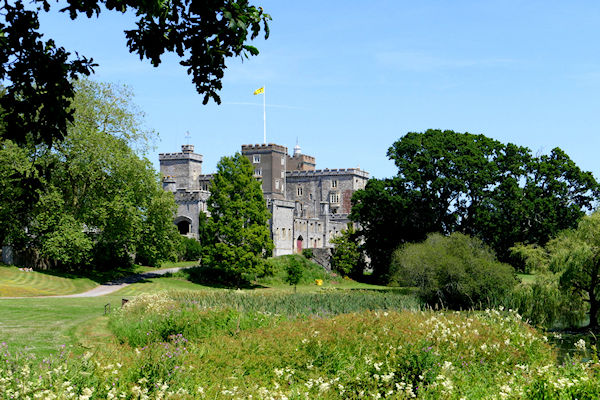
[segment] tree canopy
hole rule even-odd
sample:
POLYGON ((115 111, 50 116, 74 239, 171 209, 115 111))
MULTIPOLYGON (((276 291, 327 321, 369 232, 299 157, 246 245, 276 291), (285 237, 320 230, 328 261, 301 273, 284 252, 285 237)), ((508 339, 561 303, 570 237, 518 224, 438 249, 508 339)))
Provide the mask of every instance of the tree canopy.
POLYGON ((65 139, 51 147, 43 145, 17 146, 9 140, 1 141, 0 159, 12 159, 0 168, 0 181, 9 182, 11 186, 2 191, 0 202, 1 233, 0 241, 9 243, 18 250, 25 250, 53 266, 71 270, 99 266, 113 267, 117 264, 130 264, 135 254, 152 266, 173 257, 178 241, 178 234, 172 221, 175 205, 172 194, 162 191, 158 176, 147 159, 140 158, 129 145, 152 133, 139 129, 143 124, 142 115, 136 112, 121 88, 87 81, 77 81, 73 108, 74 122, 68 126, 69 133, 65 139), (33 193, 28 193, 32 179, 38 184, 33 193))
POLYGON ((261 274, 265 271, 266 264, 265 259, 272 254, 273 244, 267 224, 270 217, 263 195, 260 184, 253 175, 254 170, 250 161, 239 153, 231 157, 223 157, 219 162, 210 189, 210 196, 206 205, 210 216, 204 225, 206 230, 200 234, 204 238, 202 264, 220 271, 233 283, 238 285, 249 276, 261 274))
POLYGON ((386 155, 398 166, 398 174, 392 178, 379 180, 371 179, 364 190, 354 193, 351 218, 360 224, 365 241, 365 247, 377 275, 382 280, 387 280, 391 253, 402 243, 420 241, 430 232, 452 233, 459 232, 478 236, 494 249, 502 261, 509 261, 509 248, 518 242, 544 244, 561 230, 575 227, 578 221, 585 213, 593 208, 594 200, 600 192, 600 187, 590 172, 581 171, 561 149, 555 148, 548 155, 534 156, 529 149, 513 144, 505 144, 485 136, 451 131, 429 130, 422 133, 410 132, 393 144, 386 155))
MULTIPOLYGON (((246 58, 259 53, 256 47, 247 44, 248 39, 255 39, 264 29, 266 39, 269 34, 268 21, 271 17, 260 8, 251 5, 248 0, 223 0, 211 1, 175 0, 166 2, 155 0, 141 2, 132 0, 90 0, 82 1, 68 0, 60 10, 73 19, 83 15, 89 18, 102 12, 113 11, 123 13, 134 10, 137 18, 136 28, 125 32, 128 50, 158 67, 163 55, 168 52, 177 54, 200 94, 204 95, 204 105, 211 99, 220 104, 218 92, 222 87, 226 58, 236 56, 246 58)), ((51 2, 47 0, 33 0, 25 7, 23 0, 0 2, 0 77, 6 89, 0 98, 1 118, 5 126, 0 136, 19 144, 29 142, 50 144, 63 138, 73 117, 69 104, 74 95, 73 79, 91 74, 96 65, 92 59, 72 53, 51 39, 45 40, 40 30, 38 13, 51 10, 51 2)))

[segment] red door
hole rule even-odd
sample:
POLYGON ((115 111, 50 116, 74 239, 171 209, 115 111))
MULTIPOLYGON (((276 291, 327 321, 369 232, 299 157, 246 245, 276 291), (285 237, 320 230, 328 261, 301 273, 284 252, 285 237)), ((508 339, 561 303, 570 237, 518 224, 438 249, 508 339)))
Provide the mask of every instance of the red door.
POLYGON ((303 240, 302 239, 298 239, 297 242, 297 252, 299 253, 303 252, 302 251, 303 240))

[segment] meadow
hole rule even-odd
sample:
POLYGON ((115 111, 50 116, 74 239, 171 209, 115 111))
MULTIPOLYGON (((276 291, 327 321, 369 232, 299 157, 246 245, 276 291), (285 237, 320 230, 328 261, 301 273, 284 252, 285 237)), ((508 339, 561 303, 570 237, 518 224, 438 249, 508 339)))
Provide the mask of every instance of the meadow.
POLYGON ((450 312, 426 309, 408 290, 385 290, 340 279, 336 276, 325 276, 324 286, 316 286, 309 274, 297 292, 277 279, 255 281, 252 288, 240 290, 222 289, 211 285, 194 283, 194 272, 179 272, 170 276, 151 279, 131 285, 111 295, 93 298, 36 298, 0 300, 0 398, 13 399, 341 399, 413 398, 436 399, 537 399, 600 398, 599 364, 596 353, 584 339, 576 342, 571 356, 559 360, 553 342, 560 340, 529 326, 515 311, 499 309, 480 311, 450 312), (112 311, 104 316, 106 304, 112 311), (121 308, 122 298, 130 300, 121 308))

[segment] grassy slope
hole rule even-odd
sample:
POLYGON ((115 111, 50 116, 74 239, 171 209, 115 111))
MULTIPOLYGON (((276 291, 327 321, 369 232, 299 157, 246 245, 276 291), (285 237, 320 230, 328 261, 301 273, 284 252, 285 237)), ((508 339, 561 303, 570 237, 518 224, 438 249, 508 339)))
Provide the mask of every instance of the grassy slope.
POLYGON ((20 297, 35 296, 58 295, 70 294, 84 292, 98 285, 93 280, 86 278, 66 278, 40 272, 25 272, 20 270, 16 267, 0 266, 0 297, 20 297))
POLYGON ((111 295, 102 297, 88 298, 43 298, 21 299, 8 299, 0 300, 0 342, 7 342, 11 348, 16 349, 27 347, 37 354, 48 354, 56 351, 62 345, 73 345, 79 343, 83 336, 89 336, 93 333, 84 327, 91 322, 96 326, 92 330, 101 333, 104 327, 96 320, 104 315, 104 306, 110 302, 112 308, 120 307, 122 297, 111 295))

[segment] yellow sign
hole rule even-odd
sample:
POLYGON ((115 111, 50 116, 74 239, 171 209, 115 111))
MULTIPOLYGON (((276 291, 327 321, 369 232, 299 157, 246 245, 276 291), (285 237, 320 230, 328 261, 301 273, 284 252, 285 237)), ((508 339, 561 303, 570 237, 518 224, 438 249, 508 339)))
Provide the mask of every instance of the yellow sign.
POLYGON ((264 87, 262 87, 260 88, 256 90, 255 90, 253 94, 256 95, 265 93, 264 92, 264 87))
POLYGON ((323 282, 323 280, 321 279, 315 279, 315 282, 317 286, 322 286, 323 282))

